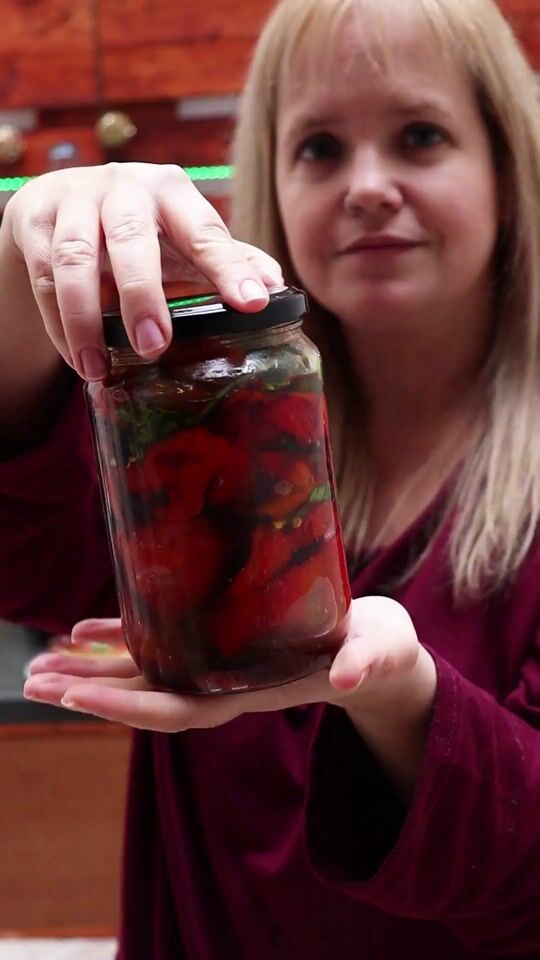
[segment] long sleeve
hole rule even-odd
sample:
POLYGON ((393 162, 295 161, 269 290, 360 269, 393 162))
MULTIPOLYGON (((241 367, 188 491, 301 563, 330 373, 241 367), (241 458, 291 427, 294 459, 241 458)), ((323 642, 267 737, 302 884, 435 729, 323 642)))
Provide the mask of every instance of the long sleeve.
POLYGON ((0 465, 0 616, 6 620, 36 627, 50 633, 69 630, 75 621, 86 616, 114 615, 117 611, 111 563, 101 504, 87 413, 81 387, 78 383, 68 404, 46 441, 36 449, 0 465))
POLYGON ((434 653, 438 674, 438 691, 422 770, 409 811, 402 810, 383 774, 340 709, 329 707, 313 744, 306 822, 307 842, 311 866, 325 882, 392 915, 441 922, 469 949, 487 956, 539 958, 540 949, 540 633, 536 634, 517 684, 503 703, 465 678, 441 657, 434 653))

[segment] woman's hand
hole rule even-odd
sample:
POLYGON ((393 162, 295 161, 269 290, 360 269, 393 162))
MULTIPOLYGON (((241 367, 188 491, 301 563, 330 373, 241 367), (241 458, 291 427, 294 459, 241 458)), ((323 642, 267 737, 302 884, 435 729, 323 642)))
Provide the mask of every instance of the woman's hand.
POLYGON ((121 311, 132 346, 145 358, 158 356, 170 342, 171 326, 162 281, 203 280, 218 291, 226 302, 241 310, 261 310, 268 301, 268 290, 283 285, 281 270, 275 260, 253 247, 234 240, 217 212, 178 166, 136 163, 110 164, 99 167, 77 168, 48 173, 26 184, 7 204, 3 227, 3 250, 11 248, 10 258, 24 266, 47 332, 58 352, 86 379, 99 379, 107 371, 101 320, 100 281, 103 274, 111 274, 119 294, 121 311))
MULTIPOLYGON (((129 657, 94 659, 84 656, 44 654, 32 661, 24 691, 26 697, 65 707, 136 727, 171 733, 194 728, 216 727, 245 713, 274 711, 302 704, 320 702, 342 705, 365 736, 373 725, 388 730, 389 718, 395 715, 397 727, 402 729, 409 719, 424 719, 430 712, 436 685, 435 668, 431 657, 419 643, 410 617, 402 606, 386 598, 368 597, 353 601, 351 626, 347 639, 335 658, 331 669, 285 685, 259 691, 221 696, 201 696, 179 695, 150 689, 129 657)), ((116 642, 122 635, 120 620, 87 620, 76 625, 72 634, 75 641, 116 642)))
MULTIPOLYGON (((41 655, 31 663, 24 691, 26 697, 140 728, 172 733, 198 728, 217 727, 245 713, 269 712, 309 703, 327 703, 341 706, 405 800, 410 798, 422 760, 437 683, 435 664, 428 652, 419 642, 410 617, 401 605, 387 598, 367 597, 353 601, 351 625, 348 636, 333 662, 331 669, 284 685, 264 690, 221 696, 200 696, 180 695, 151 689, 129 657, 92 659, 87 657, 41 655)), ((116 642, 122 637, 120 620, 87 620, 74 627, 73 638, 77 641, 116 642)))

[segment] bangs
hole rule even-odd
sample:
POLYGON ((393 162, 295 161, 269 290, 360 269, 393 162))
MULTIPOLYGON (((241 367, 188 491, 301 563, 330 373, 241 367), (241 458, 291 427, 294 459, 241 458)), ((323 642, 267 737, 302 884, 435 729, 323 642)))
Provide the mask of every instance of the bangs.
MULTIPOLYGON (((345 75, 353 70, 357 60, 366 61, 374 72, 385 73, 400 63, 401 45, 396 41, 395 24, 397 14, 402 20, 404 11, 410 16, 412 26, 417 26, 419 19, 426 28, 434 56, 450 61, 461 60, 458 43, 438 0, 367 0, 281 0, 282 8, 287 7, 287 38, 283 46, 280 66, 279 89, 285 89, 292 80, 300 78, 302 83, 323 83, 338 59, 345 75)), ((407 46, 404 36, 403 49, 407 46)))

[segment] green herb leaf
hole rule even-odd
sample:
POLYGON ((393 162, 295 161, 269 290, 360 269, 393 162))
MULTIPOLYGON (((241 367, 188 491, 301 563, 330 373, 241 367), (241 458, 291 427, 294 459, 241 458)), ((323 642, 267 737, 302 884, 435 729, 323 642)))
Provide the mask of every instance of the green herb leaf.
POLYGON ((116 412, 119 420, 123 425, 125 432, 130 462, 142 458, 147 450, 152 444, 164 439, 177 431, 181 427, 180 418, 168 411, 162 411, 143 403, 135 403, 126 407, 119 407, 116 412))
POLYGON ((329 485, 325 484, 314 488, 310 495, 309 500, 310 503, 320 503, 330 499, 331 497, 331 490, 329 485))

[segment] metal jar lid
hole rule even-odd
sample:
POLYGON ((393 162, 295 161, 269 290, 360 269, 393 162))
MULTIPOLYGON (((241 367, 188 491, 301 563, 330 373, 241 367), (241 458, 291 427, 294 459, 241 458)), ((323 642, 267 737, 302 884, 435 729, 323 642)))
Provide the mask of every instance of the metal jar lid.
MULTIPOLYGON (((173 328, 173 340, 178 340, 213 337, 239 333, 247 333, 283 325, 299 320, 308 310, 307 296, 301 290, 290 287, 271 295, 268 305, 262 310, 255 312, 241 312, 225 304, 218 295, 210 295, 167 300, 173 328)), ((120 313, 115 310, 103 314, 103 320, 105 341, 108 347, 131 347, 120 313)))

